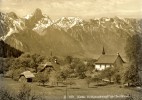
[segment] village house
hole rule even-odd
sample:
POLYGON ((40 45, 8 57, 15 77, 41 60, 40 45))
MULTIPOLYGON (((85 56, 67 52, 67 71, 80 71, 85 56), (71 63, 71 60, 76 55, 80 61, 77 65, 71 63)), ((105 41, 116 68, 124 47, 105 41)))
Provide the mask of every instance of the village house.
POLYGON ((95 63, 95 69, 98 70, 103 70, 109 67, 118 67, 123 66, 124 62, 125 63, 123 59, 122 58, 119 53, 115 55, 106 55, 105 52, 104 47, 103 50, 102 54, 95 63))
POLYGON ((32 82, 34 77, 36 76, 31 72, 29 71, 24 71, 24 72, 20 74, 19 79, 20 82, 32 82))

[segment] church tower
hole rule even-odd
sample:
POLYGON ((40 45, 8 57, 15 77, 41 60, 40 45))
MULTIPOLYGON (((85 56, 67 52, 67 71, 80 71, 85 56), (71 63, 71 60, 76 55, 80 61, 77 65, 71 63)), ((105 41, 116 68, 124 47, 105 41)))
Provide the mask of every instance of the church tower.
POLYGON ((105 50, 103 46, 102 56, 103 55, 105 55, 105 50))

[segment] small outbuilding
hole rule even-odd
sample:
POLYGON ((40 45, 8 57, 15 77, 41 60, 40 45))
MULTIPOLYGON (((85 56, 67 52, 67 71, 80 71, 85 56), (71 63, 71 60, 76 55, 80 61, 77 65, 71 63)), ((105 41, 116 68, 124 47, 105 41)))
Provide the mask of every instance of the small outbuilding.
POLYGON ((36 76, 31 72, 29 71, 24 71, 24 72, 20 74, 19 81, 22 82, 32 82, 34 77, 36 76))

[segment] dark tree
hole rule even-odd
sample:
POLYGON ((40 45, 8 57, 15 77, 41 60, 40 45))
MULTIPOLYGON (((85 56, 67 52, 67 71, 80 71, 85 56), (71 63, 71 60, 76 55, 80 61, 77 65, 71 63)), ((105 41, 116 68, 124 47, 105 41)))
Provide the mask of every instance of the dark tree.
POLYGON ((71 56, 67 56, 65 59, 66 63, 71 64, 73 60, 73 57, 71 56))
POLYGON ((3 58, 12 57, 19 57, 23 52, 12 47, 6 43, 4 41, 0 40, 0 57, 5 57, 3 58))
POLYGON ((107 68, 101 72, 102 79, 103 78, 108 78, 108 79, 111 83, 112 79, 112 78, 115 73, 115 68, 109 67, 107 68))
POLYGON ((31 60, 30 64, 33 69, 34 67, 36 74, 38 72, 37 67, 38 69, 39 64, 43 62, 45 58, 44 57, 37 54, 33 54, 32 56, 31 54, 31 60))
POLYGON ((49 77, 48 73, 44 72, 39 72, 36 77, 38 82, 39 82, 40 84, 41 82, 44 87, 46 82, 47 83, 49 81, 49 77))
POLYGON ((138 72, 142 64, 142 50, 141 37, 137 34, 135 35, 131 36, 133 37, 128 37, 125 49, 126 54, 128 62, 129 62, 128 67, 126 68, 123 77, 124 75, 124 82, 130 82, 134 83, 139 81, 139 77, 138 72))
POLYGON ((86 81, 89 89, 90 86, 91 81, 92 83, 92 78, 90 77, 86 77, 86 81))

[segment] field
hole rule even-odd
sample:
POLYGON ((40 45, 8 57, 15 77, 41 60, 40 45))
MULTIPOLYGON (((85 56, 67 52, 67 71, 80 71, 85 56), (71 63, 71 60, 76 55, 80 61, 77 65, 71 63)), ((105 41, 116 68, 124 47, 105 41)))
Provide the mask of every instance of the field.
MULTIPOLYGON (((67 90, 67 99, 70 100, 134 100, 142 100, 141 91, 142 93, 142 91, 137 89, 138 88, 120 88, 120 86, 115 84, 116 85, 99 86, 94 86, 94 84, 92 83, 89 88, 84 80, 75 80, 75 81, 77 84, 76 85, 68 86, 66 91, 66 86, 62 84, 59 84, 59 86, 51 86, 47 84, 46 86, 39 86, 39 84, 37 83, 28 83, 30 86, 32 90, 32 94, 43 96, 47 98, 47 100, 61 100, 65 99, 66 92, 67 90), (126 99, 129 95, 133 97, 133 99, 126 99)), ((5 86, 9 88, 9 90, 13 92, 13 91, 18 92, 19 89, 22 84, 22 83, 15 81, 9 78, 2 78, 1 76, 1 80, 0 84, 5 86)))

